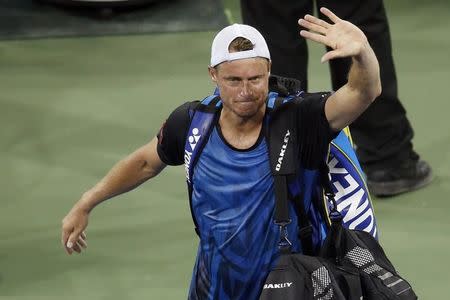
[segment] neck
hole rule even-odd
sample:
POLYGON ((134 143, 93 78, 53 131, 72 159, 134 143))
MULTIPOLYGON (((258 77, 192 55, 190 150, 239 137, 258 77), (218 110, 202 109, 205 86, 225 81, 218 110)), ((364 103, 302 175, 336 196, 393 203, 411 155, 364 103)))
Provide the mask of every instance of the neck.
POLYGON ((264 110, 260 110, 254 115, 250 117, 241 117, 237 115, 231 111, 224 108, 222 110, 219 121, 221 128, 228 128, 231 130, 235 130, 241 132, 250 132, 254 130, 254 128, 260 127, 264 118, 265 110, 264 106, 264 110))
POLYGON ((263 122, 265 111, 265 107, 256 114, 248 118, 238 116, 232 112, 224 108, 221 113, 220 117, 219 122, 223 136, 229 144, 238 149, 247 149, 251 147, 255 144, 259 137, 263 122))

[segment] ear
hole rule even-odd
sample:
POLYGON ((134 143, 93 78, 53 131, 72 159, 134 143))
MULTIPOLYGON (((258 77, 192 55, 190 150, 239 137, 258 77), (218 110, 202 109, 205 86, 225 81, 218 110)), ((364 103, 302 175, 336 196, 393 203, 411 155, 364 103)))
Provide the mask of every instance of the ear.
POLYGON ((208 67, 208 71, 210 75, 213 82, 217 84, 217 72, 216 68, 212 67, 208 67))

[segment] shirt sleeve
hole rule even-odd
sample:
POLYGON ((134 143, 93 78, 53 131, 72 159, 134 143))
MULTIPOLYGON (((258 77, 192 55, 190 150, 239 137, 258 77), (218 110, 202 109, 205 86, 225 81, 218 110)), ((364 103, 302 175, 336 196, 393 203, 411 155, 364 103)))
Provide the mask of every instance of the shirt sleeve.
POLYGON ((189 110, 193 103, 194 102, 187 102, 175 109, 161 127, 157 136, 158 139, 157 152, 161 160, 168 165, 180 165, 184 163, 184 145, 187 132, 190 123, 189 110))
POLYGON ((333 131, 330 127, 329 123, 325 115, 325 104, 331 94, 332 93, 308 93, 303 95, 298 101, 297 116, 299 147, 300 159, 304 167, 310 169, 317 169, 328 153, 329 143, 337 136, 338 132, 333 131))

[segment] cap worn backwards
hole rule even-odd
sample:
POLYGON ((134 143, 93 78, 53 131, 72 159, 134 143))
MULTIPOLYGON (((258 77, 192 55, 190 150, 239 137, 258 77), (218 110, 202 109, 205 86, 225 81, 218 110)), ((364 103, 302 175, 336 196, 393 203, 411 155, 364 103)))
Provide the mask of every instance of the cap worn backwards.
POLYGON ((261 33, 251 26, 242 24, 233 24, 222 29, 215 37, 212 44, 211 53, 211 59, 210 66, 214 67, 223 62, 241 59, 259 57, 270 59, 270 53, 265 40, 261 33), (252 50, 241 51, 237 52, 229 52, 229 46, 232 41, 239 37, 247 38, 254 46, 252 50))

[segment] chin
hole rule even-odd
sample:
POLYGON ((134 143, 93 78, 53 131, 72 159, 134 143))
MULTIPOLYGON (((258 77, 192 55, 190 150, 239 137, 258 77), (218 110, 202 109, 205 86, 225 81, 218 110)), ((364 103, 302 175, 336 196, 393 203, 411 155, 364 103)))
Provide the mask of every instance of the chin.
POLYGON ((257 109, 253 109, 251 110, 242 110, 236 111, 236 113, 239 117, 244 118, 250 118, 256 115, 257 115, 258 111, 257 109))

